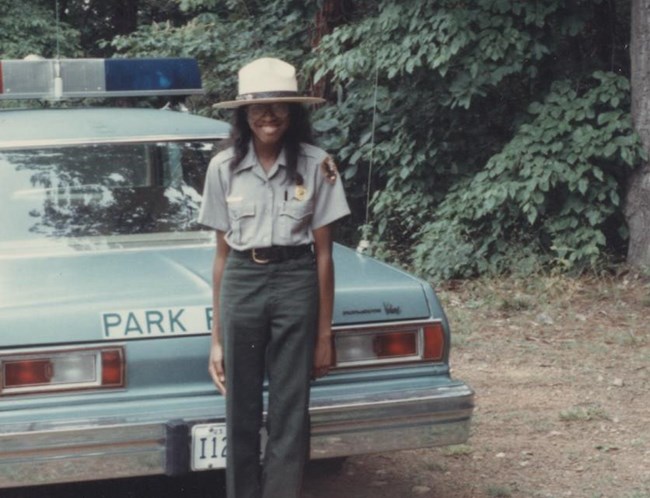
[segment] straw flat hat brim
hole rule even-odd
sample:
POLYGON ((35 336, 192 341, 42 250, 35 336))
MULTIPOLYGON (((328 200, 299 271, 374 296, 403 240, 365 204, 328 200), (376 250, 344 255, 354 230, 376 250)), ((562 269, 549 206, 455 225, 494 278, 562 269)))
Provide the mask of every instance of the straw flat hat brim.
POLYGON ((263 98, 241 99, 216 103, 211 107, 231 109, 247 105, 258 104, 283 103, 292 103, 315 104, 323 103, 327 100, 318 97, 298 96, 294 96, 290 97, 275 97, 263 98))

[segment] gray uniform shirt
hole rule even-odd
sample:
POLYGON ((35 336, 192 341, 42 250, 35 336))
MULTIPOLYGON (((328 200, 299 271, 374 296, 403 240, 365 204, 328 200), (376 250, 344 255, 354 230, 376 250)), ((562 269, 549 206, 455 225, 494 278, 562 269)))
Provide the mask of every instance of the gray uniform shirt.
POLYGON ((328 154, 320 148, 307 144, 302 144, 297 164, 297 171, 303 178, 302 186, 289 178, 286 171, 284 149, 267 174, 258 160, 251 142, 248 154, 234 170, 229 167, 234 152, 231 148, 221 152, 212 159, 207 172, 202 203, 199 218, 200 223, 226 233, 225 238, 231 249, 242 250, 279 245, 283 246, 307 244, 313 242, 312 230, 322 227, 350 213, 340 176, 328 163, 328 154))

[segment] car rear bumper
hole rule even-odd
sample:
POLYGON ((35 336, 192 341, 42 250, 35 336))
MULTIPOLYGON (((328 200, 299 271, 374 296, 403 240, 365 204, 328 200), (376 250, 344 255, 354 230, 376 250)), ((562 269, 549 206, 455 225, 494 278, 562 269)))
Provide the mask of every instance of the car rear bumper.
MULTIPOLYGON (((27 486, 54 483, 161 474, 175 475, 189 472, 191 426, 198 423, 223 422, 223 418, 210 417, 215 412, 206 406, 202 408, 195 407, 181 416, 181 412, 160 410, 157 416, 144 417, 92 418, 22 425, 19 430, 12 430, 10 426, 0 427, 0 488, 27 486)), ((468 386, 459 382, 434 388, 359 396, 349 399, 313 399, 311 407, 312 431, 311 458, 325 458, 415 448, 455 444, 467 441, 473 407, 473 392, 468 386)))

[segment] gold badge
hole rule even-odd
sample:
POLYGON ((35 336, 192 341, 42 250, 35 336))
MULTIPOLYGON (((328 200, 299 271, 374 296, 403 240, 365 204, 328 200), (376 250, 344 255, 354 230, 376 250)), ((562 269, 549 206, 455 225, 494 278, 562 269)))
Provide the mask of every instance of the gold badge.
POLYGON ((307 191, 304 185, 304 181, 303 177, 300 173, 296 172, 295 177, 296 186, 294 193, 294 198, 299 201, 303 201, 305 199, 307 191))
POLYGON ((331 184, 335 184, 338 174, 337 167, 333 159, 328 155, 321 164, 321 170, 327 181, 331 184))
POLYGON ((294 198, 300 201, 304 201, 306 194, 306 188, 302 185, 297 185, 295 188, 294 198))

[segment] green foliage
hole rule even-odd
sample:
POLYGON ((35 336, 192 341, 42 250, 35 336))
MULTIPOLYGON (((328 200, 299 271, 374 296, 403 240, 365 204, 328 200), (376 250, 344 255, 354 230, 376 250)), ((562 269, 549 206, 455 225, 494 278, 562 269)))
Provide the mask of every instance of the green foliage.
POLYGON ((67 24, 62 22, 58 31, 55 23, 56 16, 53 2, 38 1, 30 2, 17 2, 10 0, 0 0, 0 51, 0 57, 4 59, 20 59, 31 54, 38 55, 48 58, 56 55, 57 44, 58 40, 60 54, 64 57, 74 57, 80 55, 79 40, 79 31, 67 24))
MULTIPOLYGON (((370 2, 356 12, 358 17, 323 39, 309 63, 317 77, 331 81, 338 105, 321 110, 320 117, 334 133, 327 138, 326 145, 338 153, 353 189, 367 182, 372 164, 372 217, 363 229, 371 235, 373 253, 410 266, 423 274, 444 278, 505 271, 532 271, 553 263, 572 270, 593 264, 614 246, 621 248, 626 235, 620 228, 620 198, 628 167, 639 159, 639 151, 625 107, 629 91, 626 79, 601 72, 589 77, 601 65, 592 48, 610 26, 594 26, 599 2, 547 0, 536 2, 485 0, 462 3, 450 0, 437 2, 370 2), (375 117, 374 149, 370 144, 375 117)), ((596 47, 604 54, 608 47, 596 47)))
POLYGON ((333 81, 345 84, 360 79, 364 80, 377 69, 388 82, 415 84, 444 80, 445 84, 438 87, 434 96, 440 106, 468 108, 473 98, 486 95, 488 91, 512 74, 534 75, 537 70, 536 64, 550 51, 545 41, 546 29, 559 9, 561 2, 549 0, 534 3, 487 0, 480 0, 460 5, 454 0, 435 2, 408 1, 399 3, 384 0, 368 7, 368 11, 360 21, 339 28, 323 39, 317 50, 319 69, 316 73, 316 79, 326 74, 330 75, 333 81))
MULTIPOLYGON (((422 213, 430 211, 459 176, 477 170, 503 140, 494 136, 511 126, 495 115, 488 123, 480 101, 471 112, 464 111, 473 98, 491 93, 489 89, 522 64, 530 52, 542 54, 545 50, 524 46, 517 50, 522 37, 502 38, 494 31, 513 25, 512 19, 502 13, 491 17, 481 6, 490 2, 479 2, 474 7, 459 8, 454 1, 433 5, 414 1, 397 4, 386 1, 376 5, 370 3, 357 21, 341 26, 322 40, 309 64, 317 79, 323 77, 331 82, 338 105, 321 110, 322 120, 330 125, 324 143, 327 148, 336 152, 346 168, 345 174, 349 181, 357 180, 350 190, 355 201, 356 186, 362 187, 367 183, 371 162, 373 166, 372 187, 373 192, 374 246, 384 256, 390 248, 397 254, 407 254, 422 221, 422 213), (486 22, 496 29, 488 30, 486 22), (373 116, 375 120, 373 145, 373 116)), ((527 23, 525 15, 520 24, 527 23)), ((532 36, 523 31, 530 41, 532 36)))
POLYGON ((430 274, 445 278, 511 270, 514 264, 520 267, 533 262, 558 265, 565 269, 579 269, 597 265, 610 238, 623 237, 621 216, 622 180, 643 154, 639 141, 633 130, 629 114, 620 109, 628 103, 629 84, 626 78, 611 73, 597 72, 593 75, 597 84, 579 92, 570 81, 555 82, 544 102, 530 104, 529 110, 532 120, 522 125, 503 150, 489 159, 484 169, 465 182, 455 186, 435 211, 435 219, 422 226, 414 252, 417 267, 430 274))
POLYGON ((197 12, 196 16, 188 22, 176 27, 171 21, 141 25, 137 31, 128 35, 115 37, 111 42, 112 47, 122 56, 188 56, 197 58, 202 68, 206 98, 196 104, 203 114, 229 119, 230 114, 226 111, 220 116, 209 107, 211 102, 233 98, 237 90, 236 74, 239 68, 245 63, 258 57, 269 55, 282 58, 300 66, 300 60, 309 49, 309 24, 304 21, 310 14, 309 3, 284 1, 264 2, 231 2, 221 3, 208 0, 188 0, 180 3, 184 9, 197 12), (278 19, 285 20, 279 24, 278 19))

